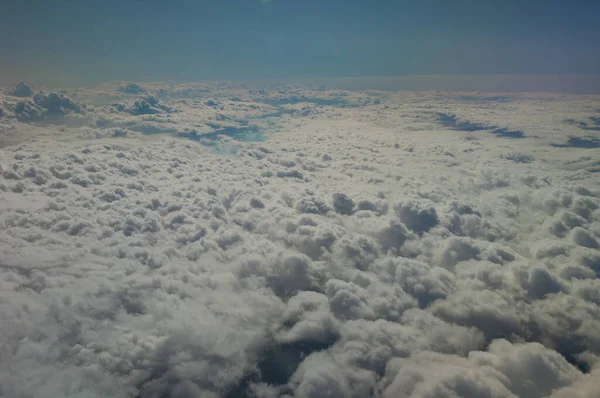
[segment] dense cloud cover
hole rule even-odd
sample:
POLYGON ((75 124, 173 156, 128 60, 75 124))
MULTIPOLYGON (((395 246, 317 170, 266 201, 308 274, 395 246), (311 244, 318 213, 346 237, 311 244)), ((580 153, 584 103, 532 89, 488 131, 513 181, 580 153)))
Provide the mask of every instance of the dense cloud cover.
POLYGON ((432 397, 597 397, 600 366, 600 187, 597 177, 599 150, 552 146, 566 135, 580 135, 581 126, 565 121, 567 115, 583 120, 600 107, 600 98, 524 96, 502 101, 435 93, 332 92, 289 87, 267 91, 217 83, 203 86, 147 85, 145 97, 134 101, 112 86, 61 94, 39 94, 30 102, 6 98, 6 110, 23 103, 0 121, 0 396, 13 397, 432 397), (455 115, 455 119, 526 132, 525 138, 502 137, 487 130, 467 131, 439 124, 439 113, 455 115), (37 112, 54 112, 64 125, 35 125, 37 112), (244 128, 261 128, 262 136, 244 128))

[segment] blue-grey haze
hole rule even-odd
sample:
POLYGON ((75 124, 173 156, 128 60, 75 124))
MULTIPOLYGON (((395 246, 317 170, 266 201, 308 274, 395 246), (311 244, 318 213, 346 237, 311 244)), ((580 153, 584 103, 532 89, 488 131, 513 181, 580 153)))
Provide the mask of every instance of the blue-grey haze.
POLYGON ((196 80, 219 79, 323 78, 361 76, 511 74, 596 75, 600 69, 600 2, 591 0, 496 0, 486 1, 464 0, 185 0, 52 0, 3 1, 0 10, 0 54, 1 58, 0 81, 12 83, 16 79, 25 79, 40 84, 86 84, 109 80, 196 80))

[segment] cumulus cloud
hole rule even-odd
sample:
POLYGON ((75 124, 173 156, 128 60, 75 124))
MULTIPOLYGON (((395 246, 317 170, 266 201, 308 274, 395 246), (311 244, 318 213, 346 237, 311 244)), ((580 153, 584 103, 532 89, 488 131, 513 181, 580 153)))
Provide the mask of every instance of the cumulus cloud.
POLYGON ((16 84, 14 88, 8 92, 11 96, 12 95, 19 97, 28 97, 33 95, 33 89, 22 81, 21 81, 16 84))
POLYGON ((353 211, 355 205, 353 200, 345 194, 341 193, 334 193, 333 196, 333 206, 336 212, 347 215, 352 215, 353 211))
POLYGON ((449 94, 345 92, 288 87, 254 90, 227 83, 188 85, 149 83, 142 87, 109 85, 66 92, 40 92, 27 99, 6 97, 0 128, 0 396, 18 397, 321 397, 595 397, 600 353, 600 252, 600 188, 593 172, 593 150, 552 146, 571 125, 562 123, 567 116, 583 120, 598 98, 521 96, 506 102, 485 101, 486 112, 479 103, 449 94), (482 124, 527 133, 516 142, 473 127, 482 124), (441 129, 434 115, 448 115, 448 122, 471 132, 441 129), (245 139, 236 129, 250 125, 262 132, 245 139), (83 125, 69 125, 66 121, 82 112, 83 125), (59 115, 54 124, 25 123, 59 115), (535 111, 542 100, 547 111, 535 111))
POLYGON ((22 121, 33 121, 43 119, 47 111, 34 102, 30 101, 20 101, 14 106, 14 111, 18 119, 22 121))
POLYGON ((159 114, 172 111, 172 109, 162 104, 160 100, 156 96, 150 95, 146 95, 136 100, 130 105, 128 106, 122 103, 114 103, 112 106, 114 109, 120 112, 125 112, 135 116, 146 115, 150 115, 159 114))
POLYGON ((454 396, 469 397, 542 397, 548 395, 558 388, 570 385, 580 377, 579 372, 558 354, 536 343, 514 345, 505 340, 495 340, 485 352, 473 351, 465 358, 430 352, 419 353, 414 358, 393 360, 389 367, 391 372, 397 372, 390 383, 383 391, 382 397, 406 396, 415 397, 450 397, 454 396))
POLYGON ((395 206, 395 210, 400 220, 410 229, 418 233, 424 233, 438 224, 438 218, 437 213, 434 207, 428 206, 422 202, 414 201, 411 201, 402 203, 395 206))
POLYGON ((119 88, 118 91, 122 92, 126 94, 130 94, 137 95, 141 94, 146 93, 146 89, 135 83, 130 83, 125 86, 119 88))
POLYGON ((84 113, 84 107, 71 99, 63 93, 40 91, 33 96, 33 100, 20 101, 15 104, 13 109, 16 117, 19 121, 25 122, 42 120, 48 118, 55 118, 65 116, 71 113, 79 114, 84 113))
POLYGON ((82 113, 82 107, 65 95, 61 93, 56 93, 54 92, 48 93, 41 91, 34 95, 33 99, 36 104, 42 108, 46 109, 47 115, 64 115, 69 112, 82 113))

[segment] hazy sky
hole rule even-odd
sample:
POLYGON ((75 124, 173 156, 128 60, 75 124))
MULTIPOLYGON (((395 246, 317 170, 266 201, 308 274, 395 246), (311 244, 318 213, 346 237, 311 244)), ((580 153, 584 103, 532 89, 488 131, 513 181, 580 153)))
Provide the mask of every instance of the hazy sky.
POLYGON ((386 76, 414 74, 487 74, 496 73, 575 74, 596 74, 600 69, 600 3, 596 0, 505 0, 499 1, 463 0, 178 0, 54 0, 3 1, 0 14, 1 80, 20 78, 41 81, 70 81, 89 82, 113 79, 168 79, 179 80, 202 79, 246 79, 280 77, 386 76))

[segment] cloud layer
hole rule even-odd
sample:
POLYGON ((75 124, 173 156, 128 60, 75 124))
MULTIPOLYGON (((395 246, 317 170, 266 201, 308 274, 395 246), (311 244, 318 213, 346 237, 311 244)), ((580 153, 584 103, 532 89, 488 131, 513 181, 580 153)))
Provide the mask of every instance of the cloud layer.
POLYGON ((291 87, 262 91, 217 82, 205 85, 104 86, 67 93, 39 93, 29 102, 7 91, 2 99, 7 113, 0 121, 3 146, 0 157, 0 396, 15 397, 477 397, 594 397, 600 345, 600 189, 596 176, 598 150, 551 146, 567 134, 578 135, 582 127, 565 121, 567 115, 583 120, 600 107, 598 97, 513 96, 509 101, 435 93, 338 92, 291 87), (513 139, 485 130, 461 131, 466 122, 525 132, 525 138, 513 139), (55 115, 54 125, 35 117, 37 107, 55 115), (439 124, 439 113, 454 115, 452 129, 439 124), (246 125, 260 130, 262 135, 238 135, 246 125))

